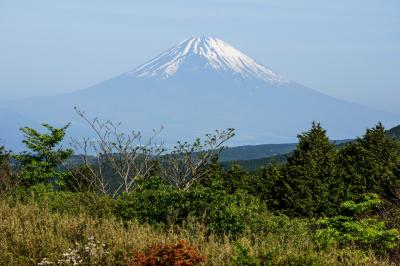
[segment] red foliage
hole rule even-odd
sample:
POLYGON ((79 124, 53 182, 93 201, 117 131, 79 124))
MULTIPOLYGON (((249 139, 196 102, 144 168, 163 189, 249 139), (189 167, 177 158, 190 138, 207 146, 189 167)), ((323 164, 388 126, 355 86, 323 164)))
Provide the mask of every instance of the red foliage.
POLYGON ((134 265, 143 266, 192 266, 197 265, 205 261, 205 258, 199 255, 197 250, 193 247, 189 245, 186 241, 180 241, 175 244, 166 244, 162 243, 153 245, 144 252, 136 252, 134 259, 134 265))

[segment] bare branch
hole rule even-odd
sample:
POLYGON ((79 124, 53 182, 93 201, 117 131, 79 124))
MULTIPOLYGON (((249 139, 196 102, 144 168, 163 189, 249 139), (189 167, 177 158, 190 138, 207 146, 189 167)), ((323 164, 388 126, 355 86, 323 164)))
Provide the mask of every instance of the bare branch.
MULTIPOLYGON (((97 162, 97 167, 105 164, 111 167, 119 181, 119 186, 112 192, 116 195, 122 191, 129 192, 136 182, 136 179, 146 177, 155 166, 153 162, 154 158, 158 158, 165 150, 162 143, 159 144, 155 143, 155 139, 162 129, 162 127, 158 130, 153 130, 153 134, 145 141, 142 140, 143 138, 140 132, 132 131, 128 134, 125 133, 120 129, 121 123, 114 124, 112 121, 101 122, 97 117, 92 120, 88 119, 84 112, 80 111, 75 107, 77 113, 91 128, 94 131, 96 138, 90 141, 90 148, 96 154, 97 162)), ((92 171, 97 177, 105 170, 101 166, 102 170, 92 171)), ((85 141, 74 147, 86 147, 85 141)), ((84 161, 87 165, 87 156, 84 161)), ((80 143, 76 141, 74 143, 80 143)))
POLYGON ((208 171, 206 166, 214 156, 218 156, 224 147, 224 144, 235 135, 234 129, 230 128, 225 131, 217 131, 213 134, 207 134, 203 143, 200 139, 196 139, 192 145, 187 142, 180 142, 178 141, 172 153, 165 155, 160 158, 161 164, 161 168, 160 175, 162 179, 175 186, 182 189, 187 189, 193 185, 197 181, 207 175, 208 171))

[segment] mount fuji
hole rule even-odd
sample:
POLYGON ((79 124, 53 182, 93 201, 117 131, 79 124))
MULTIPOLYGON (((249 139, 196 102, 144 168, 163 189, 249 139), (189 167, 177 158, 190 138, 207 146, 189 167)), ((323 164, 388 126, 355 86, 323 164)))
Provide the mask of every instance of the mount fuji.
MULTIPOLYGON (((17 112, 35 122, 46 122, 58 125, 72 121, 72 134, 86 134, 86 126, 74 112, 73 106, 85 111, 88 115, 122 122, 126 129, 142 130, 144 133, 163 124, 164 129, 160 137, 167 142, 173 142, 179 139, 189 140, 201 136, 216 129, 235 128, 238 133, 231 145, 292 142, 296 140, 296 134, 309 128, 312 121, 319 121, 327 130, 331 138, 338 139, 350 138, 362 134, 366 127, 372 126, 380 120, 389 127, 399 124, 400 116, 334 98, 284 78, 223 41, 212 37, 192 37, 182 42, 146 63, 130 71, 85 89, 66 94, 20 100, 1 104, 0 107, 17 112)), ((0 138, 7 139, 3 134, 1 129, 0 138)))

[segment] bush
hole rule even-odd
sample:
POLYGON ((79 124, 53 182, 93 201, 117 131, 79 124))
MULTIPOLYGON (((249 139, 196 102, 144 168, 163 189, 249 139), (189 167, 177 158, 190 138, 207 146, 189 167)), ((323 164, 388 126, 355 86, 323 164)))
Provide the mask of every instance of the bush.
POLYGON ((91 216, 100 218, 112 215, 114 201, 109 195, 100 195, 90 192, 79 192, 57 191, 53 191, 51 184, 39 184, 26 188, 20 187, 14 191, 13 198, 13 202, 28 203, 36 203, 40 208, 45 208, 52 212, 75 214, 84 213, 90 214, 91 216))
POLYGON ((378 195, 374 194, 369 194, 363 197, 363 201, 356 203, 352 201, 344 202, 341 206, 344 212, 351 216, 342 215, 331 218, 325 218, 319 219, 317 223, 320 227, 315 234, 315 239, 322 247, 326 247, 332 245, 336 242, 343 246, 345 245, 354 244, 361 248, 366 249, 372 248, 377 252, 382 253, 391 250, 397 246, 399 238, 399 231, 396 229, 386 229, 385 222, 379 221, 377 217, 368 217, 360 218, 364 214, 368 214, 372 208, 377 207, 381 202, 378 195))
POLYGON ((192 266, 197 265, 205 261, 205 258, 199 255, 197 250, 184 241, 180 241, 175 244, 166 244, 162 243, 153 245, 144 252, 139 252, 135 254, 134 262, 133 265, 144 266, 192 266))
MULTIPOLYGON (((154 225, 161 223, 167 225, 181 224, 190 217, 197 222, 206 224, 209 231, 220 235, 225 234, 236 236, 244 232, 247 222, 251 222, 257 215, 266 209, 255 197, 250 196, 243 192, 239 192, 232 195, 229 194, 220 187, 218 183, 214 183, 211 187, 196 186, 187 190, 180 190, 157 181, 153 180, 149 180, 143 185, 139 185, 137 189, 131 193, 125 194, 118 199, 115 206, 115 214, 125 220, 137 219, 141 222, 147 222, 154 225)), ((254 219, 257 222, 262 222, 261 219, 254 219)))

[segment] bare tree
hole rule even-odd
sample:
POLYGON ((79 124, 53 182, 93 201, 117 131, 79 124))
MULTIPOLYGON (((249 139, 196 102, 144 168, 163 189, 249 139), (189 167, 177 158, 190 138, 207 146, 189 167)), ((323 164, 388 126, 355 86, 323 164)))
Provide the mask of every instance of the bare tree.
POLYGON ((185 190, 191 187, 194 183, 207 175, 209 170, 207 165, 213 157, 218 155, 224 147, 224 144, 235 135, 234 129, 230 128, 225 131, 217 131, 213 134, 207 134, 206 138, 203 142, 199 139, 197 139, 191 144, 187 142, 178 142, 171 153, 160 157, 160 177, 169 183, 181 189, 185 190))
POLYGON ((133 131, 127 134, 120 130, 121 123, 114 124, 110 121, 101 122, 98 118, 88 119, 84 112, 80 111, 75 107, 77 113, 91 128, 95 134, 95 138, 90 140, 85 138, 83 142, 73 140, 74 146, 82 151, 83 161, 93 176, 96 177, 96 183, 101 187, 104 192, 108 192, 109 184, 107 184, 104 171, 106 166, 111 167, 116 176, 120 180, 120 185, 112 192, 116 195, 122 191, 129 192, 136 182, 136 178, 146 177, 155 166, 153 162, 154 158, 158 158, 165 150, 162 143, 155 143, 155 139, 161 130, 153 130, 153 134, 145 142, 140 132, 133 131), (95 156, 89 156, 90 152, 94 152, 95 156))
POLYGON ((99 151, 98 146, 98 141, 93 140, 84 137, 82 141, 75 139, 71 139, 71 145, 80 158, 77 163, 73 162, 69 164, 71 167, 70 169, 73 189, 76 191, 87 190, 107 194, 111 192, 108 180, 105 175, 105 171, 107 167, 107 162, 99 151))

